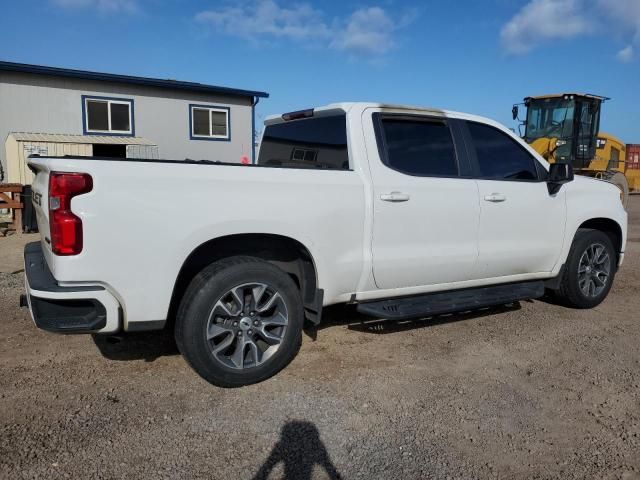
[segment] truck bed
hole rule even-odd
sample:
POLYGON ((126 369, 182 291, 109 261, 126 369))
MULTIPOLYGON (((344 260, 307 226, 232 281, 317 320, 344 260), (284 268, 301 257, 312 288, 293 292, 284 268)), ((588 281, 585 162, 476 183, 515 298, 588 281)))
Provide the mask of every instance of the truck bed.
POLYGON ((365 187, 360 175, 356 171, 250 166, 207 161, 151 160, 80 157, 34 157, 29 160, 30 169, 45 174, 37 176, 33 186, 37 214, 44 256, 51 271, 61 285, 100 285, 108 289, 122 304, 125 319, 137 321, 156 321, 166 319, 174 284, 183 263, 195 249, 210 239, 250 232, 289 236, 312 250, 319 278, 330 275, 329 287, 325 293, 325 302, 342 301, 344 292, 354 291, 362 271, 364 233, 365 187), (49 172, 87 172, 93 179, 93 191, 72 199, 72 211, 83 220, 84 246, 81 253, 72 257, 60 257, 52 254, 47 240, 49 233, 47 201, 49 172), (127 291, 126 298, 118 293, 127 291))

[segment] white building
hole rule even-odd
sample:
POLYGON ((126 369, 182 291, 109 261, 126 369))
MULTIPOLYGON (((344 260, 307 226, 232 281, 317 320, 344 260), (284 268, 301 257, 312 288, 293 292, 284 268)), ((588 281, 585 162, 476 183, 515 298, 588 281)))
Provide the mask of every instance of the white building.
POLYGON ((4 168, 4 182, 30 183, 30 172, 25 171, 24 160, 31 153, 55 155, 70 154, 78 155, 176 159, 199 159, 239 162, 244 158, 254 161, 254 130, 255 106, 260 98, 268 97, 267 93, 188 82, 92 72, 0 61, 0 140, 4 142, 0 147, 0 165, 4 168))

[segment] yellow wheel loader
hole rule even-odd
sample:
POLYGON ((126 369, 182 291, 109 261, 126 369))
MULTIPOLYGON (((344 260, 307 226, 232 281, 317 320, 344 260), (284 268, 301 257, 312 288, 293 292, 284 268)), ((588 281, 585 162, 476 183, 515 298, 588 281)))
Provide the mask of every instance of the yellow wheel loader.
POLYGON ((629 194, 629 182, 625 176, 626 146, 622 141, 611 135, 599 131, 601 106, 609 98, 590 94, 566 93, 531 97, 526 97, 523 104, 514 104, 512 112, 514 120, 518 120, 519 105, 526 106, 526 119, 520 123, 525 126, 524 139, 550 163, 570 163, 577 174, 604 179, 618 186, 621 191, 621 200, 626 208, 629 194))

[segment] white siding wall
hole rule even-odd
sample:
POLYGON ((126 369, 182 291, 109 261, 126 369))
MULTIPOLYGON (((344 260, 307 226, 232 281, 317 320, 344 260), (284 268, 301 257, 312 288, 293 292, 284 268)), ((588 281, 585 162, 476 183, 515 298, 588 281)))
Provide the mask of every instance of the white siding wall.
POLYGON ((143 86, 131 85, 10 72, 0 72, 0 158, 6 174, 5 142, 9 132, 28 132, 74 134, 83 134, 81 95, 91 95, 134 99, 135 135, 148 138, 158 145, 160 159, 203 159, 238 162, 244 154, 251 158, 252 142, 252 129, 251 98, 235 97, 143 86), (189 129, 189 107, 190 103, 230 106, 231 141, 190 140, 189 129))

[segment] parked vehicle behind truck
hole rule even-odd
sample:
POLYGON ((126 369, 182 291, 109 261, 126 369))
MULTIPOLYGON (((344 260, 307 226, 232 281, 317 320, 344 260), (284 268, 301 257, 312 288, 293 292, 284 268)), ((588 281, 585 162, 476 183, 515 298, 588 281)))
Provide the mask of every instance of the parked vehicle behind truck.
POLYGON ((320 322, 323 305, 355 303, 360 311, 383 319, 427 316, 540 297, 549 289, 571 307, 590 308, 605 300, 624 257, 628 219, 617 188, 608 182, 573 175, 570 164, 549 164, 527 144, 503 126, 482 117, 440 110, 367 103, 343 103, 271 117, 266 122, 257 165, 247 166, 211 162, 32 157, 28 164, 37 173, 32 187, 42 241, 25 247, 26 295, 36 326, 50 331, 104 333, 174 328, 177 345, 189 364, 206 380, 220 386, 240 386, 261 381, 277 373, 293 359, 300 345, 303 321, 320 322))

